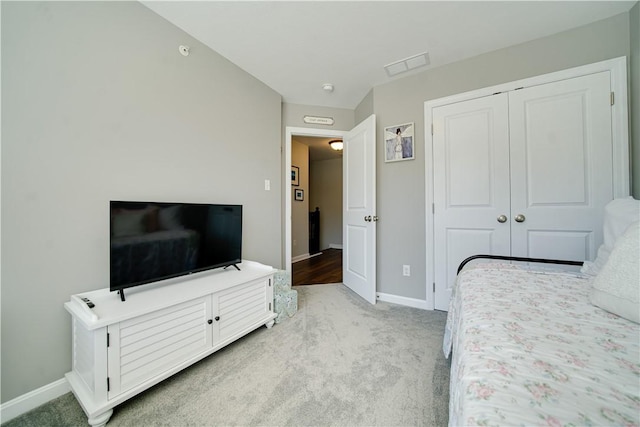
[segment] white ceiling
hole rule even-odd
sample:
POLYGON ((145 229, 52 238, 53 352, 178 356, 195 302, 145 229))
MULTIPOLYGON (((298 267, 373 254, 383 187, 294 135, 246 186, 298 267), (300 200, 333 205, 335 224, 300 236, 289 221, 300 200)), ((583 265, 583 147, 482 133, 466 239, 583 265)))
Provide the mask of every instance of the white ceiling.
POLYGON ((293 142, 297 142, 309 146, 309 162, 317 161, 332 160, 342 158, 342 151, 337 151, 332 149, 329 144, 330 141, 342 138, 338 138, 316 137, 295 135, 291 138, 293 142))
POLYGON ((152 1, 143 4, 254 76, 282 95, 284 101, 290 103, 354 109, 373 87, 408 75, 491 51, 567 30, 628 11, 637 1, 406 1, 152 1), (431 65, 389 78, 383 67, 387 64, 428 51, 431 65), (332 94, 322 90, 323 83, 332 83, 336 88, 332 94))

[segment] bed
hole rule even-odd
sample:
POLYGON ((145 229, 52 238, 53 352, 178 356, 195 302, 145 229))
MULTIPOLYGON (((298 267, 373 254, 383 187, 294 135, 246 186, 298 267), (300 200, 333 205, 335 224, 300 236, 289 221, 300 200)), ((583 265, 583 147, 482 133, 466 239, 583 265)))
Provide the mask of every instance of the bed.
POLYGON ((111 242, 111 286, 133 283, 184 272, 196 268, 199 252, 200 235, 195 231, 188 229, 181 230, 163 230, 145 234, 113 238, 111 242))
POLYGON ((182 206, 174 204, 151 204, 136 202, 122 202, 112 201, 111 206, 110 272, 112 288, 169 276, 195 269, 198 263, 201 235, 193 227, 189 226, 187 213, 182 206))
POLYGON ((612 245, 600 269, 588 271, 595 263, 574 271, 556 266, 488 259, 475 260, 462 268, 455 284, 447 320, 443 349, 446 357, 451 357, 449 426, 469 425, 640 426, 640 335, 638 293, 640 285, 640 268, 638 264, 638 215, 634 213, 636 223, 626 228, 619 240, 612 245), (609 296, 614 295, 613 303, 599 300, 602 292, 609 296))

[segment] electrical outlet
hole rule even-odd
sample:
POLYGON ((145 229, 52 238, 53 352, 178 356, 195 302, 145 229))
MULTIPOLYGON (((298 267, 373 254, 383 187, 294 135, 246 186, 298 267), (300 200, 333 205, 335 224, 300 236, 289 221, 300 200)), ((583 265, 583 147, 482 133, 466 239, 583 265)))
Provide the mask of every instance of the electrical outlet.
POLYGON ((403 276, 410 276, 411 274, 410 269, 410 265, 403 265, 403 276))
POLYGON ((265 189, 265 191, 270 191, 270 180, 266 179, 264 183, 265 189))

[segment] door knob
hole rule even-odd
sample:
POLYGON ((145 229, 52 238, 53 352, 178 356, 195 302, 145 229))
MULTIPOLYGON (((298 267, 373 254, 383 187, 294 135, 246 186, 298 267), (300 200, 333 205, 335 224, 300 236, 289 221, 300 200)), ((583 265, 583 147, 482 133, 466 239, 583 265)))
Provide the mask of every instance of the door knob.
POLYGON ((501 215, 497 217, 497 221, 500 223, 505 223, 507 220, 508 219, 507 216, 503 215, 501 215))
POLYGON ((379 218, 378 216, 373 216, 373 221, 376 222, 380 219, 379 218))
POLYGON ((526 218, 525 217, 523 214, 519 214, 514 217, 515 221, 520 223, 524 222, 526 218))
POLYGON ((369 216, 365 216, 364 218, 365 222, 371 222, 372 218, 370 215, 369 216))

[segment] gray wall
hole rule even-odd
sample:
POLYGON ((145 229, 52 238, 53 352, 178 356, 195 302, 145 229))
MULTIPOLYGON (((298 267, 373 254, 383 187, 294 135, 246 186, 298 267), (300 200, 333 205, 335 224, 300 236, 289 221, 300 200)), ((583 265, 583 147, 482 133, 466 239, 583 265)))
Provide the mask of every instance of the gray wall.
MULTIPOLYGON (((373 111, 377 117, 377 135, 378 153, 383 153, 383 130, 385 126, 415 121, 415 160, 385 164, 381 155, 377 159, 378 225, 377 285, 380 292, 424 300, 426 296, 425 189, 425 174, 431 174, 424 161, 424 102, 449 95, 617 57, 630 55, 629 14, 623 14, 585 26, 523 44, 499 50, 401 79, 373 88, 373 111), (411 264, 411 277, 402 277, 402 264, 411 264)), ((370 100, 358 106, 365 112, 370 100)))
POLYGON ((374 91, 372 88, 369 92, 358 105, 355 110, 355 120, 356 124, 361 122, 372 114, 374 113, 374 91))
POLYGON ((71 294, 107 287, 109 282, 109 199, 233 203, 244 204, 243 257, 276 266, 281 265, 281 96, 137 2, 2 2, 2 304, 1 309, 2 403, 59 379, 71 368, 70 317, 63 307, 71 294), (185 58, 177 52, 179 44, 191 45, 191 55, 185 58), (264 191, 265 179, 271 180, 271 191, 264 191))
MULTIPOLYGON (((343 131, 351 130, 354 126, 354 110, 328 107, 304 105, 287 103, 283 103, 282 107, 283 131, 283 137, 285 127, 297 127, 323 129, 333 129, 343 131), (334 124, 329 126, 325 125, 314 125, 304 123, 303 119, 305 115, 325 117, 331 117, 335 120, 334 124)), ((331 96, 329 93, 327 96, 331 96)))
POLYGON ((630 112, 631 138, 633 142, 631 157, 633 178, 632 186, 633 194, 636 199, 640 199, 640 1, 630 10, 630 38, 631 42, 630 51, 630 92, 631 108, 630 112))
POLYGON ((342 229, 343 185, 343 176, 342 172, 343 163, 342 158, 329 160, 315 161, 310 163, 310 197, 309 210, 313 211, 316 207, 320 207, 320 250, 328 249, 332 245, 342 245, 343 241, 342 229))
POLYGON ((292 258, 309 254, 309 220, 308 216, 309 208, 309 147, 292 139, 292 153, 291 164, 298 167, 299 171, 299 186, 291 186, 291 212, 292 258), (303 201, 296 201, 294 194, 295 190, 303 190, 303 201))

